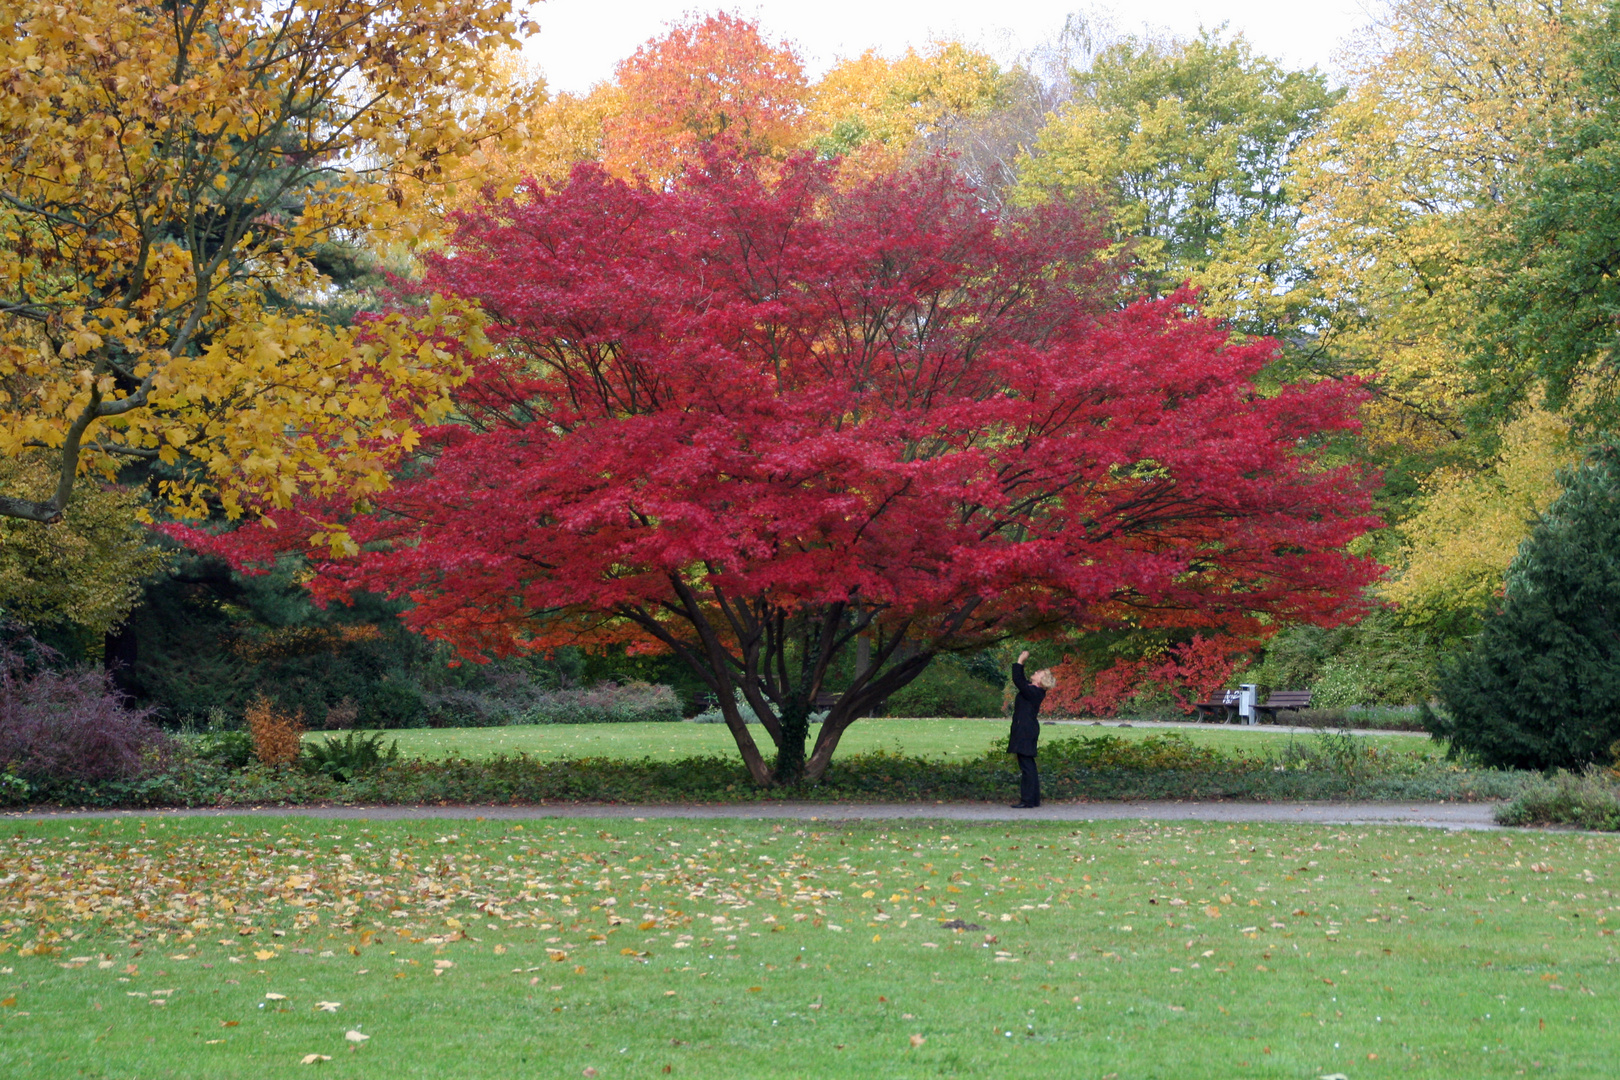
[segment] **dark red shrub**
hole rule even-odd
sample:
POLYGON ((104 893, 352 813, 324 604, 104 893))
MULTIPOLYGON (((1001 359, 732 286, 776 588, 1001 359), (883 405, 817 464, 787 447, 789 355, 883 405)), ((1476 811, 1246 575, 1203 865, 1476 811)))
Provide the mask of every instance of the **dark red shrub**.
POLYGON ((132 777, 142 771, 152 752, 161 750, 168 739, 149 719, 150 710, 129 708, 105 672, 86 667, 58 670, 45 666, 57 658, 46 649, 13 631, 0 638, 0 768, 35 782, 102 781, 132 777))

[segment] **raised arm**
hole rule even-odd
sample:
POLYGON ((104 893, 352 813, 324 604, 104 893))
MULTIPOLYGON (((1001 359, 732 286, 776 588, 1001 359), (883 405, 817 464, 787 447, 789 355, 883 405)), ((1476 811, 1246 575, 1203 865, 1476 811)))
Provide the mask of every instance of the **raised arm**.
POLYGON ((1044 691, 1031 685, 1025 675, 1023 665, 1029 654, 1027 650, 1020 654, 1012 669, 1012 679, 1018 695, 1028 700, 1039 702, 1044 696, 1044 691))

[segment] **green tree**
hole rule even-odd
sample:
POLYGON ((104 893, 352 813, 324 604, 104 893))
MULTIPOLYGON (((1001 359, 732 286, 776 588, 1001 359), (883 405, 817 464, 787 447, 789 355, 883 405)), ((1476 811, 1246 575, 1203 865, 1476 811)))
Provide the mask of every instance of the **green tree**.
MULTIPOLYGON (((51 525, 0 516, 0 613, 36 627, 58 629, 80 638, 97 639, 123 621, 140 595, 140 580, 162 566, 166 556, 147 541, 146 530, 137 519, 138 497, 130 491, 82 478, 75 487, 76 513, 63 522, 51 525)), ((15 458, 0 458, 0 489, 23 492, 27 497, 44 498, 56 485, 57 475, 43 455, 29 454, 15 458)))
POLYGON ((1438 693, 1449 715, 1434 717, 1430 730, 1495 766, 1530 768, 1577 768, 1609 757, 1620 732, 1620 441, 1609 440, 1594 449, 1584 464, 1559 475, 1565 490, 1542 517, 1510 567, 1503 606, 1489 618, 1471 648, 1441 669, 1438 693))
POLYGON ((1020 178, 1025 199, 1100 189, 1112 208, 1122 236, 1132 237, 1150 289, 1161 292, 1188 279, 1210 288, 1214 310, 1257 332, 1274 333, 1285 325, 1289 308, 1298 306, 1302 272, 1293 230, 1299 214, 1290 197, 1290 157, 1338 98, 1319 71, 1290 71, 1254 52, 1241 36, 1227 40, 1216 30, 1187 41, 1162 43, 1129 37, 1098 53, 1087 70, 1074 73, 1075 96, 1042 132, 1020 178))
POLYGON ((1606 13, 1577 37, 1574 54, 1580 108, 1561 123, 1546 125, 1546 149, 1513 206, 1514 227, 1495 253, 1493 318, 1479 321, 1473 344, 1480 385, 1494 388, 1490 403, 1510 403, 1538 387, 1556 409, 1565 407, 1582 419, 1610 426, 1620 415, 1620 199, 1620 3, 1611 3, 1606 13))

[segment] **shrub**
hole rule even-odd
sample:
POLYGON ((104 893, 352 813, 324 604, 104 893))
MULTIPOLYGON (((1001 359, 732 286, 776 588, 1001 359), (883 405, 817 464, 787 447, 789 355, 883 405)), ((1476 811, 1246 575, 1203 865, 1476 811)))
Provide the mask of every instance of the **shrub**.
POLYGON ((150 711, 128 708, 106 673, 81 666, 60 672, 43 666, 60 658, 14 628, 5 628, 0 643, 0 769, 34 786, 105 781, 133 777, 145 769, 151 757, 165 746, 167 738, 149 719, 150 711))
MULTIPOLYGON (((724 724, 724 714, 717 703, 689 718, 687 722, 724 724)), ((761 724, 762 722, 742 693, 738 691, 736 695, 737 710, 745 724, 761 724)), ((828 714, 826 710, 811 713, 807 720, 811 724, 821 724, 828 714)))
POLYGON ((1388 612, 1376 612, 1354 625, 1335 628, 1296 626, 1281 631, 1267 645, 1264 659, 1243 681, 1259 684, 1263 691, 1312 689, 1314 705, 1324 708, 1414 704, 1426 700, 1433 693, 1433 670, 1438 656, 1431 635, 1425 630, 1400 625, 1388 612))
POLYGON ((1448 715, 1434 715, 1432 732, 1491 765, 1524 768, 1580 768, 1605 758, 1609 747, 1620 735, 1620 443, 1606 443, 1593 450, 1583 466, 1559 474, 1564 490, 1539 521, 1509 568, 1504 601, 1466 652, 1441 668, 1438 693, 1448 715))
POLYGON ((427 725, 431 727, 478 727, 501 726, 526 722, 529 713, 543 693, 537 692, 529 695, 495 692, 481 688, 477 689, 456 687, 424 694, 427 725))
POLYGON ((326 710, 324 726, 326 730, 347 730, 352 729, 356 726, 359 710, 352 697, 344 696, 335 704, 328 706, 326 710))
POLYGON ((386 680, 373 687, 359 710, 357 722, 361 727, 375 729, 398 729, 423 727, 426 723, 426 702, 422 693, 413 686, 394 680, 386 680))
POLYGON ((209 731, 181 737, 180 744, 196 758, 232 770, 244 768, 255 758, 255 747, 253 735, 250 731, 225 730, 221 731, 209 731))
POLYGON ((952 657, 936 660, 916 679, 889 697, 882 706, 884 715, 895 717, 992 717, 1002 715, 1002 686, 1000 681, 991 684, 971 673, 952 657))
POLYGON ((304 746, 303 764, 306 771, 323 774, 338 782, 346 782, 398 760, 398 748, 397 739, 386 752, 382 748, 382 734, 366 735, 351 732, 342 741, 330 737, 321 742, 312 742, 304 746))
POLYGON ((0 771, 0 805, 18 805, 28 803, 32 791, 31 785, 21 777, 9 771, 0 771))
POLYGON ((1592 767, 1582 774, 1561 770, 1549 777, 1539 778, 1528 785, 1511 801, 1498 809, 1495 816, 1498 823, 1506 825, 1569 825, 1592 830, 1620 831, 1620 793, 1613 774, 1592 767))
POLYGON ((247 706, 246 719, 251 735, 255 755, 261 763, 270 766, 284 765, 297 759, 301 750, 301 736, 306 730, 303 711, 291 715, 278 709, 262 694, 247 706))
POLYGON ((667 686, 632 682, 624 685, 604 683, 588 689, 567 689, 548 691, 538 695, 524 719, 527 723, 550 724, 636 722, 679 722, 682 718, 681 704, 673 689, 667 686))

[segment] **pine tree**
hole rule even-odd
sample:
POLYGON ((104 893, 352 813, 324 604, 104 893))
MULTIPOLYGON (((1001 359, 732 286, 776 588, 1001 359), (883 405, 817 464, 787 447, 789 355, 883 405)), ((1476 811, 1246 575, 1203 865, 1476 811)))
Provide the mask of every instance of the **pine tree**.
POLYGON ((1563 475, 1565 492, 1540 519, 1509 570, 1503 606, 1486 623, 1471 649, 1443 668, 1439 681, 1440 697, 1450 715, 1436 719, 1432 729, 1459 749, 1475 752, 1489 765, 1526 768, 1576 768, 1611 757, 1611 747, 1620 736, 1620 443, 1608 441, 1593 450, 1585 463, 1563 475))

